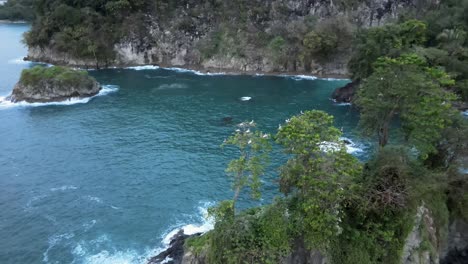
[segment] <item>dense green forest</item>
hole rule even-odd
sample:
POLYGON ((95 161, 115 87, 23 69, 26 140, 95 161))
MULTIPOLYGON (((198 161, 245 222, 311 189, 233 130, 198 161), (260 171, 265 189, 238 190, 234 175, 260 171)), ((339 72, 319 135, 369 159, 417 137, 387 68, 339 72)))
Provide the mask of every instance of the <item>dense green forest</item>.
POLYGON ((34 0, 8 0, 4 5, 0 5, 0 20, 10 20, 15 21, 19 20, 26 21, 32 21, 35 19, 35 15, 33 5, 34 0))

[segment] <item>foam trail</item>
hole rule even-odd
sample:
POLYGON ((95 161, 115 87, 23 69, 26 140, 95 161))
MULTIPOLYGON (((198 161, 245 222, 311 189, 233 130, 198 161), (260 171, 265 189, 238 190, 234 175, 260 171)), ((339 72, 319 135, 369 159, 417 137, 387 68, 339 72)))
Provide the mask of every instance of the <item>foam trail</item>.
POLYGON ((0 110, 3 109, 17 107, 28 107, 51 106, 64 106, 78 104, 83 104, 87 103, 92 99, 99 96, 103 96, 117 91, 119 87, 115 85, 103 85, 102 88, 98 94, 94 96, 85 98, 72 98, 64 101, 58 102, 36 103, 30 103, 23 101, 14 103, 6 99, 6 96, 2 97, 0 95, 0 110))
POLYGON ((71 185, 64 185, 64 186, 53 188, 50 189, 50 191, 54 192, 59 191, 74 190, 79 189, 75 186, 71 185))
POLYGON ((63 240, 68 240, 74 237, 75 235, 72 233, 66 233, 64 234, 60 234, 51 236, 48 240, 49 244, 48 248, 47 249, 43 254, 43 262, 44 262, 48 263, 49 259, 48 252, 57 245, 57 243, 61 242, 63 240))
POLYGON ((293 76, 292 79, 297 81, 304 80, 315 80, 319 78, 315 76, 303 75, 295 75, 297 76, 293 76))
POLYGON ((350 106, 353 104, 349 103, 335 103, 335 105, 340 106, 350 106))
POLYGON ((153 70, 160 69, 160 67, 155 65, 144 65, 142 66, 134 66, 125 68, 125 69, 129 69, 138 71, 143 70, 153 70))
POLYGON ((213 73, 209 72, 205 73, 200 71, 187 69, 183 68, 173 67, 169 67, 171 68, 164 68, 162 69, 169 70, 184 73, 192 73, 196 75, 205 76, 213 76, 226 75, 226 73, 221 72, 217 73, 213 73))
POLYGON ((98 203, 102 203, 102 200, 98 197, 93 196, 89 195, 88 195, 83 198, 85 198, 90 201, 92 201, 98 203))
POLYGON ((9 60, 8 63, 9 64, 26 65, 28 65, 33 62, 28 61, 25 61, 23 56, 18 58, 9 60))
POLYGON ((163 84, 161 85, 157 88, 155 89, 159 90, 174 89, 183 89, 188 88, 188 85, 180 83, 174 83, 172 84, 163 84))

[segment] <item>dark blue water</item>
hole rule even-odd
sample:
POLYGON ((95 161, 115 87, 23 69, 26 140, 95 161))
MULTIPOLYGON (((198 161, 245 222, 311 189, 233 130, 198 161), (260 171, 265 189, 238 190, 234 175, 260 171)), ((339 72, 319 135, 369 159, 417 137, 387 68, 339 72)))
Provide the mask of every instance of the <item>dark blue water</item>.
MULTIPOLYGON (((230 183, 224 172, 225 166, 234 155, 233 151, 220 149, 220 144, 234 129, 234 125, 223 122, 224 117, 233 117, 233 123, 254 119, 262 130, 273 133, 285 119, 303 110, 320 109, 336 116, 336 124, 344 130, 346 135, 360 144, 352 132, 358 121, 356 113, 346 106, 335 106, 328 98, 333 89, 346 83, 342 80, 307 80, 288 77, 236 76, 201 76, 194 73, 159 69, 148 70, 117 69, 90 72, 104 85, 111 85, 107 94, 95 97, 88 102, 76 102, 65 105, 18 105, 0 104, 0 263, 141 263, 162 245, 161 239, 172 229, 189 224, 203 225, 202 211, 214 202, 231 197, 230 183), (245 96, 252 97, 251 101, 240 101, 245 96)), ((0 95, 4 96, 10 93, 22 69, 32 66, 17 59, 26 54, 26 49, 20 43, 22 33, 29 29, 27 25, 0 24, 0 95)), ((278 164, 273 164, 271 173, 264 178, 264 199, 259 202, 243 202, 247 206, 270 201, 277 188, 274 178, 278 164)), ((273 161, 281 160, 281 155, 275 151, 273 161)))

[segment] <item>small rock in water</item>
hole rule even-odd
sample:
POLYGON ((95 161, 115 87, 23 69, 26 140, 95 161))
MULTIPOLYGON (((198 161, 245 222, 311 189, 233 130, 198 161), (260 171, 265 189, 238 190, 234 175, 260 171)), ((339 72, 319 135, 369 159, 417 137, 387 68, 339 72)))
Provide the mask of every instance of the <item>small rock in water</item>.
POLYGON ((6 99, 14 103, 24 101, 29 103, 44 102, 56 102, 65 101, 74 98, 81 98, 90 97, 98 94, 101 89, 101 87, 99 83, 85 71, 53 66, 48 68, 46 67, 36 66, 34 68, 23 70, 20 80, 15 86, 11 95, 6 99))
POLYGON ((347 145, 351 145, 354 143, 350 141, 351 140, 346 139, 342 139, 342 142, 347 145))

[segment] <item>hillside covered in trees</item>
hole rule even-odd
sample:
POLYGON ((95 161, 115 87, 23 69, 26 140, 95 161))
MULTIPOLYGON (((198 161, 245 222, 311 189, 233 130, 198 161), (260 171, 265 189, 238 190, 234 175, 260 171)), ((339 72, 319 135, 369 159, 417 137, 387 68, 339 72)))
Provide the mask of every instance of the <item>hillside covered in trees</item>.
POLYGON ((432 0, 405 1, 399 0, 373 0, 369 1, 339 0, 332 1, 304 0, 287 1, 283 0, 251 1, 244 0, 226 1, 213 0, 207 1, 196 0, 158 1, 145 0, 133 1, 121 0, 91 1, 37 0, 35 7, 37 18, 25 40, 31 49, 29 55, 31 59, 93 67, 103 67, 113 65, 155 64, 169 66, 180 66, 238 71, 280 71, 303 72, 318 74, 347 74, 347 64, 354 37, 361 29, 396 22, 400 16, 421 17, 425 11, 438 8, 438 1, 432 0))
POLYGON ((35 15, 33 5, 34 0, 8 0, 2 5, 0 5, 0 20, 23 21, 32 21, 35 19, 35 15))

